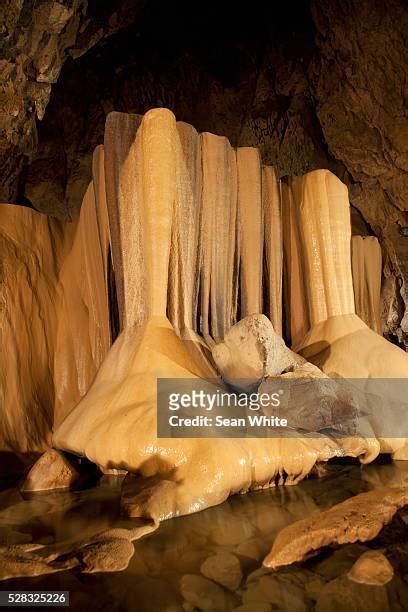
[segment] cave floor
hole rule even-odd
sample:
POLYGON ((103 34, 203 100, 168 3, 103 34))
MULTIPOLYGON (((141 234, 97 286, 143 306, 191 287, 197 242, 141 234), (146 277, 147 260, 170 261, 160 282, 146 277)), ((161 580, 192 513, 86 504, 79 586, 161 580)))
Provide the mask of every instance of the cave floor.
MULTIPOLYGON (((336 504, 356 494, 388 484, 408 486, 408 461, 364 466, 329 464, 325 476, 318 479, 308 479, 296 486, 275 488, 232 497, 223 504, 192 515, 164 522, 154 534, 135 542, 135 552, 126 571, 83 575, 76 569, 42 577, 2 581, 1 590, 70 590, 70 608, 74 610, 95 610, 151 612, 185 612, 201 609, 250 611, 254 612, 312 610, 324 611, 329 606, 331 610, 408 610, 408 509, 401 511, 376 539, 364 544, 356 543, 322 551, 307 561, 272 573, 261 569, 262 560, 279 531, 288 524, 336 504), (239 559, 243 576, 240 586, 232 590, 220 587, 207 591, 208 584, 204 582, 190 592, 204 560, 217 553, 231 553, 239 559), (385 586, 368 586, 352 582, 344 576, 357 558, 368 549, 380 549, 394 567, 394 578, 385 586)), ((104 476, 97 486, 77 492, 57 492, 22 496, 16 486, 0 491, 0 539, 2 545, 27 542, 36 542, 53 546, 85 539, 110 527, 132 527, 135 523, 118 515, 121 477, 104 476)))

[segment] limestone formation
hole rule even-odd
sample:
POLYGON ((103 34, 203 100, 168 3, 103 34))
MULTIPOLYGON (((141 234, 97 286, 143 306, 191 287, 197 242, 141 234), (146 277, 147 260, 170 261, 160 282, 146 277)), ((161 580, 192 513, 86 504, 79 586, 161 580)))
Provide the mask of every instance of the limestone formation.
POLYGON ((282 335, 282 286, 283 264, 282 216, 281 195, 280 184, 275 169, 270 166, 263 166, 262 171, 262 204, 264 216, 264 228, 265 240, 264 244, 266 267, 266 278, 263 283, 267 285, 267 291, 268 305, 264 304, 264 310, 268 315, 277 334, 282 335))
POLYGON ((84 541, 67 543, 59 545, 25 544, 18 544, 0 547, 0 580, 6 580, 12 578, 33 577, 78 568, 84 573, 121 571, 125 569, 134 553, 133 541, 137 540, 157 530, 158 524, 148 523, 129 529, 109 529, 93 536, 84 541))
MULTIPOLYGON (((341 446, 324 436, 306 440, 295 433, 287 439, 232 440, 208 439, 156 439, 156 380, 161 377, 205 379, 213 371, 203 349, 203 342, 193 336, 185 340, 166 318, 170 260, 174 255, 174 237, 180 217, 174 207, 180 206, 178 174, 183 166, 180 133, 173 115, 165 109, 149 111, 139 126, 138 119, 115 114, 108 119, 105 145, 107 193, 114 268, 118 278, 119 307, 123 330, 108 354, 87 394, 54 434, 54 442, 57 447, 85 456, 105 469, 118 468, 137 473, 136 490, 131 500, 126 493, 121 506, 127 514, 153 517, 157 521, 198 510, 222 502, 231 494, 274 484, 276 478, 291 484, 304 477, 317 462, 345 453, 341 446)), ((201 330, 205 337, 222 335, 231 323, 233 298, 224 289, 233 287, 233 254, 234 234, 229 231, 217 241, 212 235, 216 201, 234 219, 234 208, 228 208, 229 197, 234 202, 234 155, 225 140, 203 136, 203 151, 202 252, 198 261, 203 268, 201 295, 201 330), (228 178, 220 182, 207 180, 207 173, 228 167, 228 178), (226 252, 232 254, 226 279, 223 258, 226 252), (224 163, 218 163, 211 148, 211 141, 224 163), (209 188, 212 195, 204 195, 209 188)), ((250 248, 243 256, 253 262, 250 248)), ((190 174, 183 170, 184 182, 190 174)), ((196 205, 192 196, 191 205, 196 205)))
POLYGON ((397 510, 408 504, 408 493, 405 487, 384 487, 376 490, 354 496, 324 512, 314 514, 307 518, 291 524, 280 532, 273 544, 271 552, 265 557, 263 563, 265 567, 273 569, 304 560, 307 556, 323 547, 335 544, 342 544, 360 541, 364 542, 376 537, 384 525, 390 522, 397 510))
POLYGON ((296 249, 286 253, 287 266, 293 266, 291 259, 296 252, 300 261, 296 269, 302 271, 295 277, 295 286, 291 288, 291 302, 293 297, 293 308, 299 309, 299 298, 307 287, 307 299, 300 300, 308 314, 309 329, 302 339, 296 330, 292 336, 297 342, 294 349, 330 376, 360 379, 359 387, 368 395, 377 396, 377 407, 388 407, 388 411, 374 415, 373 432, 379 438, 382 452, 397 453, 404 457, 406 443, 403 438, 397 438, 401 416, 394 408, 402 403, 403 397, 388 384, 381 390, 378 380, 389 378, 403 379, 408 377, 408 354, 372 331, 355 313, 350 246, 351 235, 347 189, 337 178, 328 171, 319 170, 302 177, 298 177, 290 181, 291 197, 285 200, 286 213, 299 228, 296 249), (380 435, 384 422, 392 423, 390 436, 380 435))
POLYGON ((393 568, 385 556, 380 551, 375 550, 371 551, 368 551, 359 557, 346 576, 351 580, 357 583, 378 586, 383 586, 392 580, 394 573, 393 568))
MULTIPOLYGON (((1 391, 4 396, 2 434, 10 448, 18 443, 24 450, 41 447, 54 426, 53 446, 86 457, 104 470, 129 470, 122 495, 122 509, 127 515, 151 517, 156 521, 199 510, 224 501, 229 495, 280 483, 294 484, 306 476, 316 463, 350 454, 368 462, 381 450, 405 456, 405 439, 375 439, 376 427, 368 422, 366 436, 341 440, 323 433, 310 437, 293 429, 281 437, 258 439, 157 439, 157 378, 194 379, 212 390, 222 386, 209 349, 228 383, 239 377, 252 380, 254 388, 265 378, 325 378, 318 367, 327 375, 406 376, 407 355, 375 334, 355 314, 351 269, 349 207, 346 187, 327 171, 318 171, 280 186, 272 167, 262 167, 259 154, 253 147, 234 150, 225 138, 205 133, 200 135, 189 125, 176 122, 170 110, 154 109, 142 117, 112 112, 107 119, 104 146, 95 150, 92 181, 86 193, 78 222, 65 225, 24 209, 2 215, 4 242, 6 310, 2 311, 12 358, 4 363, 1 391), (285 254, 285 279, 289 279, 285 320, 289 322, 291 337, 303 353, 301 358, 287 348, 262 309, 281 327, 282 241, 285 254), (21 280, 22 299, 11 296, 14 270, 25 260, 31 280, 21 280), (22 246, 15 250, 19 213, 29 227, 21 226, 22 246), (24 390, 19 389, 18 363, 26 365, 24 390), (32 302, 35 319, 30 327, 26 304, 32 302), (22 320, 25 324, 21 342, 15 327, 22 320), (27 235, 35 247, 35 259, 30 258, 27 235), (24 419, 26 407, 33 412, 33 420, 24 419), (115 324, 116 297, 120 325, 115 324), (252 315, 233 325, 247 312, 252 315)), ((322 430, 329 421, 319 413, 312 418, 313 429, 322 430)), ((343 401, 346 415, 350 401, 343 401)))
POLYGON ((22 491, 37 491, 57 489, 69 488, 79 481, 80 476, 76 469, 70 464, 63 454, 53 449, 44 453, 31 469, 26 478, 21 488, 22 491))
POLYGON ((205 133, 201 135, 202 159, 202 197, 201 230, 199 245, 200 261, 199 275, 201 302, 201 316, 200 327, 204 338, 211 336, 216 339, 222 339, 229 328, 236 320, 237 312, 238 280, 238 244, 237 164, 236 155, 226 138, 205 133))
MULTIPOLYGON (((297 337, 298 341, 294 348, 329 375, 350 378, 403 378, 408 376, 408 355, 376 334, 355 314, 350 245, 351 235, 347 189, 334 175, 322 169, 292 180, 290 187, 294 204, 293 209, 300 230, 296 252, 303 265, 303 279, 298 278, 294 293, 295 308, 299 307, 298 300, 305 285, 307 289, 307 299, 303 298, 303 308, 307 310, 310 329, 303 338, 297 337)), ((294 256, 288 253, 287 259, 294 256)))
POLYGON ((241 297, 240 310, 242 318, 252 314, 262 313, 263 236, 262 183, 261 165, 259 152, 256 148, 240 147, 237 152, 238 200, 240 239, 239 245, 240 255, 240 265, 241 275, 240 279, 241 297))

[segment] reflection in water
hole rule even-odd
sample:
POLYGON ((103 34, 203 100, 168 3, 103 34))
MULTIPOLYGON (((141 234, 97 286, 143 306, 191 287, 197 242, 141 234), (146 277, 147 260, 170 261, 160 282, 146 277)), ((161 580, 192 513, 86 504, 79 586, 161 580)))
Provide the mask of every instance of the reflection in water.
MULTIPOLYGON (((194 605, 207 609, 233 609, 245 604, 248 610, 303 610, 313 609, 327 582, 338 580, 340 589, 345 589, 343 574, 360 554, 375 543, 351 545, 321 554, 312 561, 270 574, 259 568, 277 533, 288 524, 341 502, 351 496, 386 484, 408 486, 408 466, 405 461, 386 465, 352 466, 328 465, 325 478, 306 480, 294 487, 280 487, 232 497, 221 505, 196 514, 164 522, 155 533, 135 543, 135 553, 126 571, 107 574, 84 575, 75 570, 31 579, 8 580, 2 583, 2 589, 61 589, 71 591, 71 609, 124 610, 181 612, 195 609, 194 605), (188 585, 196 582, 191 577, 184 580, 183 594, 180 589, 181 579, 187 575, 200 575, 200 567, 209 556, 223 552, 233 553, 240 561, 244 578, 240 588, 233 592, 218 586, 210 596, 204 591, 195 596, 188 593, 188 585)), ((0 492, 0 536, 2 544, 37 542, 57 547, 82 540, 111 527, 133 527, 134 521, 119 517, 119 501, 121 478, 105 476, 97 487, 83 491, 40 494, 22 497, 17 488, 9 488, 0 492)), ((407 552, 399 546, 397 563, 403 568, 387 587, 369 587, 346 582, 355 603, 366 588, 381 590, 392 604, 391 610, 404 609, 403 600, 407 601, 408 589, 403 576, 408 576, 407 552)), ((398 529, 404 529, 404 513, 399 519, 398 529)), ((375 602, 366 605, 365 610, 377 609, 375 602)), ((395 548, 390 535, 390 560, 395 548)), ((377 601, 385 605, 380 596, 377 601)))

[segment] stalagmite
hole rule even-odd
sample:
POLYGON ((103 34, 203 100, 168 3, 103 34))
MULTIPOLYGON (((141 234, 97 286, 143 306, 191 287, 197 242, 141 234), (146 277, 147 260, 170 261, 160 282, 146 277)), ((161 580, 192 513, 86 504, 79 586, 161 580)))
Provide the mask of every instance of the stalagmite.
POLYGON ((202 158, 202 210, 201 215, 200 258, 201 331, 205 338, 209 336, 215 339, 222 339, 229 328, 236 320, 236 303, 238 287, 237 266, 237 183, 236 156, 227 139, 204 132, 201 136, 202 158))
MULTIPOLYGON (((262 166, 262 203, 264 215, 264 224, 265 240, 264 244, 266 263, 266 277, 264 282, 267 286, 268 305, 268 309, 267 313, 277 334, 282 335, 282 295, 283 253, 282 230, 282 220, 280 186, 274 168, 270 166, 262 166)), ((266 305, 264 305, 264 312, 266 309, 266 305)))
MULTIPOLYGON (((408 378, 408 354, 374 332, 355 314, 351 264, 351 234, 347 188, 327 170, 318 170, 304 176, 293 179, 291 185, 295 213, 298 219, 300 230, 300 238, 298 248, 299 257, 304 261, 304 271, 308 293, 304 303, 309 315, 310 329, 295 349, 330 376, 360 379, 359 388, 378 397, 377 406, 400 406, 405 399, 397 387, 387 384, 382 388, 377 379, 408 378)), ((377 422, 373 432, 381 438, 381 452, 398 452, 402 458, 405 440, 397 437, 401 421, 400 413, 392 413, 391 408, 388 412, 388 421, 395 437, 381 436, 383 424, 376 414, 371 414, 370 418, 377 422)), ((299 287, 294 295, 302 294, 299 287)))
POLYGON ((380 303, 382 263, 381 250, 377 238, 373 237, 352 236, 351 244, 352 252, 352 267, 356 314, 372 329, 376 332, 380 334, 382 329, 380 314, 380 303))
POLYGON ((241 318, 251 314, 258 314, 262 312, 262 285, 263 263, 263 221, 261 179, 261 163, 258 149, 248 147, 242 147, 237 149, 238 201, 240 237, 240 281, 241 297, 240 310, 241 318))
POLYGON ((408 355, 368 328, 364 322, 355 314, 351 264, 351 233, 347 190, 340 180, 326 170, 318 170, 301 177, 293 179, 291 187, 295 204, 295 213, 298 217, 300 230, 299 257, 303 259, 308 294, 304 302, 309 314, 310 329, 297 347, 305 357, 322 369, 325 373, 350 378, 403 378, 408 376, 408 355))

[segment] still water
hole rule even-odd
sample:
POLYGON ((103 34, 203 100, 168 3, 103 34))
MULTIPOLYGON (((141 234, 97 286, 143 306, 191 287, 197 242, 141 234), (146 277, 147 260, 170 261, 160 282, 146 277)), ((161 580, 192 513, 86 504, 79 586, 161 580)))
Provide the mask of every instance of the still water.
MULTIPOLYGON (((408 462, 398 462, 391 464, 361 466, 328 464, 326 474, 318 479, 310 479, 292 487, 280 487, 233 497, 221 505, 196 514, 164 522, 156 532, 135 543, 135 553, 126 571, 86 575, 73 570, 36 578, 2 581, 1 589, 70 590, 70 609, 151 612, 189 612, 197 609, 232 610, 252 612, 317 610, 323 612, 329 606, 331 610, 359 611, 408 610, 408 512, 402 511, 377 539, 370 543, 346 545, 334 550, 326 550, 304 563, 272 573, 261 570, 262 560, 270 548, 278 532, 288 524, 328 508, 356 494, 388 484, 408 486, 408 462), (394 566, 394 579, 384 587, 358 585, 345 578, 345 574, 357 558, 370 547, 380 549, 394 566), (241 584, 232 590, 217 585, 207 593, 206 583, 197 582, 203 562, 216 553, 231 553, 238 558, 242 574, 241 584)), ((16 486, 5 488, 0 493, 0 538, 2 544, 37 542, 52 546, 77 542, 111 527, 133 527, 132 520, 124 520, 119 514, 120 477, 104 476, 97 486, 83 491, 40 494, 23 497, 16 486)))

